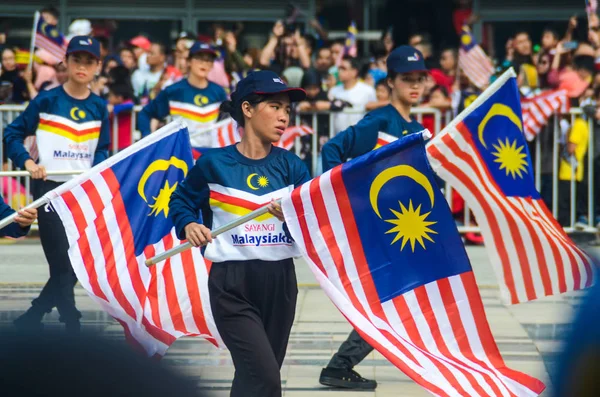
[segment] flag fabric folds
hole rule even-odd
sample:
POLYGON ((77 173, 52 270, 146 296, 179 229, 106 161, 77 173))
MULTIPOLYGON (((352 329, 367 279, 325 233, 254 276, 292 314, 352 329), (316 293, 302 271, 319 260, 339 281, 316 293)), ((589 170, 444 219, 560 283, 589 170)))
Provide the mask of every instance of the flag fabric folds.
POLYGON ((356 24, 353 20, 348 28, 344 48, 344 55, 348 55, 352 57, 356 57, 358 52, 357 49, 357 37, 358 31, 356 27, 356 24))
POLYGON ((459 66, 470 80, 474 84, 479 88, 483 88, 489 84, 490 79, 494 72, 494 68, 489 58, 475 40, 468 26, 464 25, 462 29, 461 38, 461 45, 459 49, 459 66))
POLYGON ((523 127, 525 136, 528 141, 533 141, 547 123, 551 115, 557 113, 564 114, 569 111, 569 99, 565 90, 552 90, 541 93, 530 98, 525 98, 521 100, 523 127))
POLYGON ((294 190, 290 196, 282 198, 282 206, 288 228, 321 286, 337 307, 367 341, 403 372, 435 396, 537 396, 545 387, 539 380, 506 367, 492 336, 467 255, 447 204, 436 182, 425 155, 423 133, 409 135, 333 169, 294 190))
POLYGON ((55 25, 50 24, 45 21, 40 14, 35 33, 35 39, 34 46, 48 52, 55 61, 57 63, 62 61, 65 55, 67 46, 68 44, 65 38, 55 25))
POLYGON ((437 136, 428 144, 427 151, 428 157, 435 172, 460 193, 472 210, 481 229, 487 251, 501 286, 502 297, 505 302, 514 304, 587 287, 592 284, 594 270, 590 259, 566 234, 561 226, 555 220, 535 189, 532 166, 525 139, 517 84, 511 69, 512 77, 505 73, 486 93, 476 100, 466 116, 457 118, 447 128, 446 132, 437 136))
POLYGON ((199 249, 190 249, 150 268, 145 267, 145 260, 182 243, 176 236, 172 221, 168 216, 170 195, 187 174, 193 165, 188 131, 184 124, 173 122, 82 175, 62 185, 47 195, 53 208, 59 215, 65 227, 70 247, 69 256, 78 280, 95 302, 123 325, 127 341, 151 356, 162 356, 173 342, 181 336, 202 336, 217 346, 223 346, 211 314, 207 283, 211 264, 204 260, 199 249))

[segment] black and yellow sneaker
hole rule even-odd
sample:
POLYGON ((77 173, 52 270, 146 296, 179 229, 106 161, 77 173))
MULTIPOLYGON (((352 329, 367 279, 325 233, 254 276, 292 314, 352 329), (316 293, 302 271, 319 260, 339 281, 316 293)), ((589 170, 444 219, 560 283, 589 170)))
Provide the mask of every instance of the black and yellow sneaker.
POLYGON ((347 369, 323 368, 319 380, 320 384, 327 386, 349 389, 366 390, 374 390, 377 386, 377 381, 366 379, 360 376, 356 371, 347 369))

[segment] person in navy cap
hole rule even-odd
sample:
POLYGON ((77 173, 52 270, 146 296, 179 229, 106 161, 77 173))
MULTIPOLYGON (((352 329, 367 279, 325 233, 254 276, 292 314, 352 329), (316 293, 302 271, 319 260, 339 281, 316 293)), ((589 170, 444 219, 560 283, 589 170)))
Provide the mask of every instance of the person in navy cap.
MULTIPOLYGON (((411 108, 419 103, 424 92, 424 86, 428 72, 421 52, 410 46, 404 45, 392 50, 387 59, 387 83, 391 90, 391 104, 370 112, 355 125, 341 132, 324 145, 322 152, 322 163, 324 172, 344 162, 349 158, 355 158, 407 134, 425 131, 424 127, 410 115, 411 108)), ((319 381, 323 385, 353 389, 372 390, 377 387, 376 381, 362 378, 353 368, 365 358, 373 349, 354 329, 326 367, 322 370, 319 381)))
MULTIPOLYGON (((107 158, 110 139, 108 115, 105 101, 90 91, 89 86, 100 67, 100 45, 96 39, 86 36, 75 36, 69 42, 63 62, 67 69, 68 79, 64 84, 53 89, 40 92, 19 117, 5 129, 4 134, 7 153, 16 166, 29 172, 33 180, 31 186, 34 198, 38 199, 74 176, 48 176, 47 171, 58 170, 80 172, 88 169, 107 158), (39 159, 32 159, 23 144, 25 137, 36 135, 39 159)), ((37 331, 42 329, 41 319, 56 306, 60 315, 60 321, 65 323, 68 332, 76 334, 80 331, 80 313, 75 307, 74 287, 77 280, 71 266, 68 254, 69 245, 62 222, 50 206, 46 206, 38 215, 40 238, 45 255, 49 265, 50 277, 39 296, 32 303, 32 307, 15 321, 15 325, 22 331, 37 331)))
POLYGON ((207 76, 213 67, 217 54, 216 50, 208 44, 195 42, 189 50, 189 74, 188 78, 171 85, 160 92, 156 98, 143 108, 138 117, 138 127, 144 137, 151 132, 150 123, 151 119, 163 119, 168 115, 181 118, 187 123, 190 134, 192 146, 198 148, 209 148, 213 146, 212 137, 210 133, 194 135, 195 132, 218 121, 220 104, 227 99, 227 94, 222 87, 208 80, 207 76))
POLYGON ((280 139, 290 120, 291 103, 303 100, 306 96, 304 89, 288 88, 278 75, 270 71, 255 71, 239 82, 229 101, 223 103, 220 108, 231 115, 244 130, 240 143, 208 151, 200 157, 185 179, 171 196, 169 208, 179 239, 186 239, 195 247, 206 245, 203 256, 212 262, 208 283, 211 307, 216 326, 233 359, 235 371, 231 392, 232 397, 278 397, 282 395, 280 369, 284 359, 295 311, 297 288, 293 257, 300 255, 285 225, 281 208, 275 201, 310 179, 308 171, 302 160, 289 151, 272 146, 280 139), (212 239, 211 230, 224 225, 264 205, 268 205, 268 213, 212 239))

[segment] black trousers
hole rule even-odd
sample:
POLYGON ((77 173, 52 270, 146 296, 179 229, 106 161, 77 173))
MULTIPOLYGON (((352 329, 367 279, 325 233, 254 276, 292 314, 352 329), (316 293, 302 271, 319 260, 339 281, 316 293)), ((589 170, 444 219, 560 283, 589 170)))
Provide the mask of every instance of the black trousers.
POLYGON ((298 289, 293 260, 288 259, 280 261, 231 261, 212 264, 208 282, 212 312, 219 332, 233 359, 235 370, 230 397, 278 397, 282 395, 280 371, 285 355, 291 329, 293 323, 298 289))
POLYGON ((340 346, 338 350, 334 355, 327 366, 328 368, 343 369, 350 370, 364 359, 367 355, 373 351, 373 347, 362 338, 356 330, 352 330, 352 331, 346 340, 340 346))
MULTIPOLYGON (((38 220, 40 239, 49 268, 50 277, 38 297, 31 302, 33 306, 48 313, 56 306, 59 313, 61 322, 71 322, 78 321, 81 316, 75 305, 74 288, 77 280, 69 259, 68 252, 69 247, 67 237, 61 220, 57 213, 49 206, 43 206, 38 209, 38 220)), ((37 180, 32 180, 32 191, 35 199, 39 198, 49 191, 59 186, 60 182, 37 180)))

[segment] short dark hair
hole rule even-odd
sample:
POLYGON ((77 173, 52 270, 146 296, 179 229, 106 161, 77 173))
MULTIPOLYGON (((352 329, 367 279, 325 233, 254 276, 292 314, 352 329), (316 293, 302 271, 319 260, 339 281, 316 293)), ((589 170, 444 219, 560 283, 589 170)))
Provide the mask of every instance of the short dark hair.
POLYGON ((121 83, 115 83, 111 84, 108 86, 109 92, 110 93, 116 96, 121 96, 124 100, 128 100, 133 99, 133 90, 130 84, 128 84, 120 82, 121 83))
POLYGON ((542 34, 549 33, 550 33, 557 39, 561 38, 560 37, 556 29, 550 26, 546 26, 548 27, 545 27, 542 34))
POLYGON ((375 84, 375 88, 379 87, 380 86, 384 86, 389 90, 391 90, 388 84, 387 83, 387 79, 381 79, 375 84))
POLYGON ((446 98, 449 98, 449 93, 447 88, 441 85, 434 85, 430 91, 430 94, 436 91, 440 91, 446 98))
POLYGON ((103 48, 108 49, 109 47, 109 41, 108 37, 104 36, 95 36, 94 38, 96 39, 103 48))
POLYGON ((595 60, 593 56, 589 55, 578 55, 573 58, 572 62, 574 70, 585 70, 593 74, 595 70, 595 60))
POLYGON ((158 42, 154 42, 150 43, 153 45, 157 45, 158 46, 160 51, 162 55, 168 55, 167 51, 168 51, 167 47, 164 43, 160 42, 156 41, 158 42))
POLYGON ((516 37, 522 34, 526 34, 529 38, 530 37, 529 32, 524 30, 520 30, 518 31, 514 34, 512 38, 515 39, 516 39, 516 37))
POLYGON ((316 52, 318 56, 319 55, 321 51, 328 50, 326 51, 331 51, 330 47, 327 46, 319 48, 316 52))
POLYGON ((355 69, 360 72, 361 67, 361 63, 359 59, 355 57, 353 57, 349 55, 345 55, 342 57, 342 61, 348 61, 353 69, 355 69))
POLYGON ((60 15, 58 9, 53 6, 47 6, 40 11, 40 13, 47 13, 51 15, 57 19, 59 19, 60 15))
POLYGON ((304 35, 304 38, 307 46, 309 47, 314 51, 316 47, 316 39, 311 35, 304 35))

